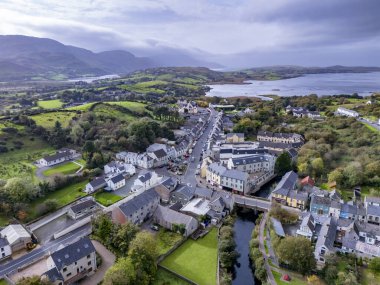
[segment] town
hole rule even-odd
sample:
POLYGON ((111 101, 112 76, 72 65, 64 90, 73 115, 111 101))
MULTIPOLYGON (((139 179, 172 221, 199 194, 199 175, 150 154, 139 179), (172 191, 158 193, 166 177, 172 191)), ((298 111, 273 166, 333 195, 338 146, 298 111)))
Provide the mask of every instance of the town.
MULTIPOLYGON (((239 108, 227 101, 218 104, 196 100, 179 99, 174 105, 158 104, 151 106, 168 110, 182 121, 171 138, 156 137, 154 142, 136 152, 129 149, 113 153, 100 169, 83 180, 78 180, 86 171, 86 160, 92 162, 88 143, 82 148, 63 147, 33 161, 38 176, 47 179, 51 173, 61 172, 77 186, 80 194, 68 203, 57 206, 45 201, 41 216, 22 224, 22 216, 2 228, 0 237, 1 253, 0 276, 10 284, 21 284, 33 276, 48 284, 96 284, 100 282, 117 282, 111 270, 121 261, 115 261, 115 257, 121 258, 135 246, 133 238, 149 244, 145 232, 157 242, 159 248, 152 254, 154 267, 157 261, 159 275, 171 274, 189 284, 229 284, 233 267, 237 257, 234 247, 224 248, 220 245, 240 232, 224 234, 233 222, 237 212, 251 211, 257 218, 250 245, 250 257, 255 264, 255 275, 260 281, 275 284, 279 281, 301 280, 300 274, 329 282, 325 276, 315 273, 329 267, 334 256, 344 262, 347 255, 366 260, 380 258, 380 197, 363 194, 360 186, 356 185, 349 196, 339 190, 342 179, 329 174, 329 183, 317 184, 319 170, 313 160, 310 166, 312 171, 294 171, 299 159, 299 154, 310 137, 294 132, 275 132, 258 128, 253 139, 250 132, 240 126, 242 121, 248 120, 260 112, 258 108, 245 106, 239 108), (206 242, 213 244, 209 250, 210 259, 193 266, 201 271, 203 266, 211 271, 206 274, 196 274, 187 268, 186 259, 197 252, 188 252, 189 244, 199 247, 206 242), (293 239, 306 245, 299 248, 304 259, 301 266, 281 252, 281 247, 289 246, 293 239), (125 247, 130 250, 119 249, 111 239, 118 239, 117 234, 123 239, 133 241, 125 247), (180 267, 172 261, 180 251, 184 256, 180 267), (268 185, 274 185, 268 195, 259 195, 268 185), (105 232, 107 226, 114 228, 105 232)), ((325 113, 287 105, 283 110, 283 116, 292 120, 310 120, 322 124, 327 118, 325 113)), ((377 126, 353 111, 339 106, 330 116, 340 118, 352 117, 360 123, 377 126)), ((146 272, 153 281, 152 272, 146 272)), ((377 104, 375 99, 368 104, 377 104)), ((54 175, 53 179, 64 179, 54 175)))

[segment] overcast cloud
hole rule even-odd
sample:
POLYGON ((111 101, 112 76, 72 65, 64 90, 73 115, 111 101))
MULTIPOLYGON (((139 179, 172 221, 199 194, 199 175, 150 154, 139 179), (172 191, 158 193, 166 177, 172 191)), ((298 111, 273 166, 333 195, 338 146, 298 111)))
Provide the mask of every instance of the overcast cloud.
POLYGON ((171 48, 186 50, 204 59, 219 62, 228 66, 256 66, 280 64, 323 65, 343 64, 348 65, 380 65, 380 23, 379 19, 380 0, 269 0, 176 0, 52 0, 0 0, 0 34, 18 34, 52 38, 63 43, 100 51, 115 49, 125 49, 141 55, 171 48))

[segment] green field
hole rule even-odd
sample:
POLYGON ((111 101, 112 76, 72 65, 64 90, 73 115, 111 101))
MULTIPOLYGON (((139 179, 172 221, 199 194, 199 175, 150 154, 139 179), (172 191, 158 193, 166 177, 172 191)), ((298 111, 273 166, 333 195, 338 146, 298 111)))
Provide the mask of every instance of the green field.
POLYGON ((191 239, 188 240, 181 246, 165 259, 163 261, 161 265, 201 285, 212 285, 216 284, 217 258, 218 245, 217 236, 217 229, 213 228, 206 236, 195 241, 191 239))
MULTIPOLYGON (((10 222, 9 221, 8 217, 7 217, 2 214, 0 214, 0 225, 1 227, 6 225, 10 222)), ((1 285, 1 282, 0 284, 1 285)))
POLYGON ((130 122, 136 119, 136 117, 128 113, 125 113, 119 110, 117 110, 117 108, 113 106, 102 104, 98 104, 100 105, 96 105, 93 109, 93 112, 98 116, 102 116, 106 118, 113 118, 126 122, 130 122))
POLYGON ((191 284, 177 277, 173 274, 163 269, 159 268, 156 274, 155 279, 152 283, 152 285, 189 285, 191 284))
POLYGON ((88 111, 90 107, 94 104, 96 103, 94 102, 90 103, 89 103, 73 107, 66 108, 67 110, 80 111, 88 111))
POLYGON ((178 242, 183 238, 180 234, 172 232, 163 228, 160 228, 159 232, 155 236, 159 250, 159 254, 161 255, 166 253, 178 242))
POLYGON ((76 183, 68 186, 59 190, 52 192, 45 196, 35 200, 31 203, 28 209, 29 215, 30 220, 37 218, 37 206, 49 199, 55 199, 58 203, 58 208, 68 204, 72 202, 78 198, 85 196, 87 194, 83 190, 88 181, 81 181, 83 182, 76 183))
POLYGON ((75 112, 62 112, 58 111, 56 112, 44 113, 32 116, 31 117, 36 123, 39 126, 41 126, 47 129, 51 129, 55 126, 55 122, 58 121, 60 122, 63 128, 67 128, 69 124, 72 119, 76 114, 75 112))
POLYGON ((42 108, 45 109, 54 109, 61 108, 63 104, 59 99, 55 99, 57 100, 42 100, 37 102, 37 105, 42 108))
POLYGON ((302 280, 296 277, 291 274, 288 275, 291 277, 291 281, 289 282, 281 280, 282 274, 276 271, 272 270, 272 272, 274 276, 275 280, 277 284, 278 285, 285 285, 289 284, 300 285, 307 285, 307 281, 302 280))
POLYGON ((104 206, 109 206, 123 199, 124 198, 120 196, 112 193, 110 192, 99 192, 94 195, 94 196, 97 202, 98 202, 104 206))
POLYGON ((116 105, 121 106, 135 112, 142 113, 145 111, 146 104, 138 102, 128 101, 122 101, 118 102, 106 102, 111 105, 116 105))
MULTIPOLYGON (((8 152, 0 154, 0 179, 6 179, 14 177, 29 177, 33 179, 35 178, 34 174, 36 167, 32 163, 36 160, 40 158, 53 151, 53 148, 44 141, 37 137, 31 136, 27 136, 23 134, 21 136, 11 135, 7 135, 8 139, 6 145, 8 149, 8 152), (13 145, 12 141, 21 141, 23 144, 21 149, 15 149, 13 145)), ((0 139, 4 137, 3 135, 0 135, 0 139)))
POLYGON ((67 175, 75 173, 80 169, 80 166, 72 162, 69 162, 55 166, 52 167, 48 169, 43 172, 43 175, 48 176, 59 174, 67 175))

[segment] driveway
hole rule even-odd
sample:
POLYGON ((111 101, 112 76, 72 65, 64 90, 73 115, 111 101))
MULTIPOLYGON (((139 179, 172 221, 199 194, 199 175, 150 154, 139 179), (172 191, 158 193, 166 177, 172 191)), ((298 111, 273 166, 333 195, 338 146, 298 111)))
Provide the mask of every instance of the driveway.
POLYGON ((86 278, 79 283, 82 285, 93 285, 100 284, 100 282, 102 282, 104 276, 107 270, 114 264, 116 259, 115 255, 102 245, 102 244, 95 240, 91 240, 96 250, 101 257, 102 259, 102 263, 100 267, 97 270, 95 274, 91 276, 86 278))

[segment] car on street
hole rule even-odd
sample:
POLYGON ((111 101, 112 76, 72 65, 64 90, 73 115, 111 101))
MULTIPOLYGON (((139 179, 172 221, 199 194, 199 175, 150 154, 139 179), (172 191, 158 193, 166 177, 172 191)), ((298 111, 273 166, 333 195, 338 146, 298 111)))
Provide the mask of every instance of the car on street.
POLYGON ((158 226, 154 225, 151 225, 150 228, 155 231, 159 231, 159 230, 158 226))

